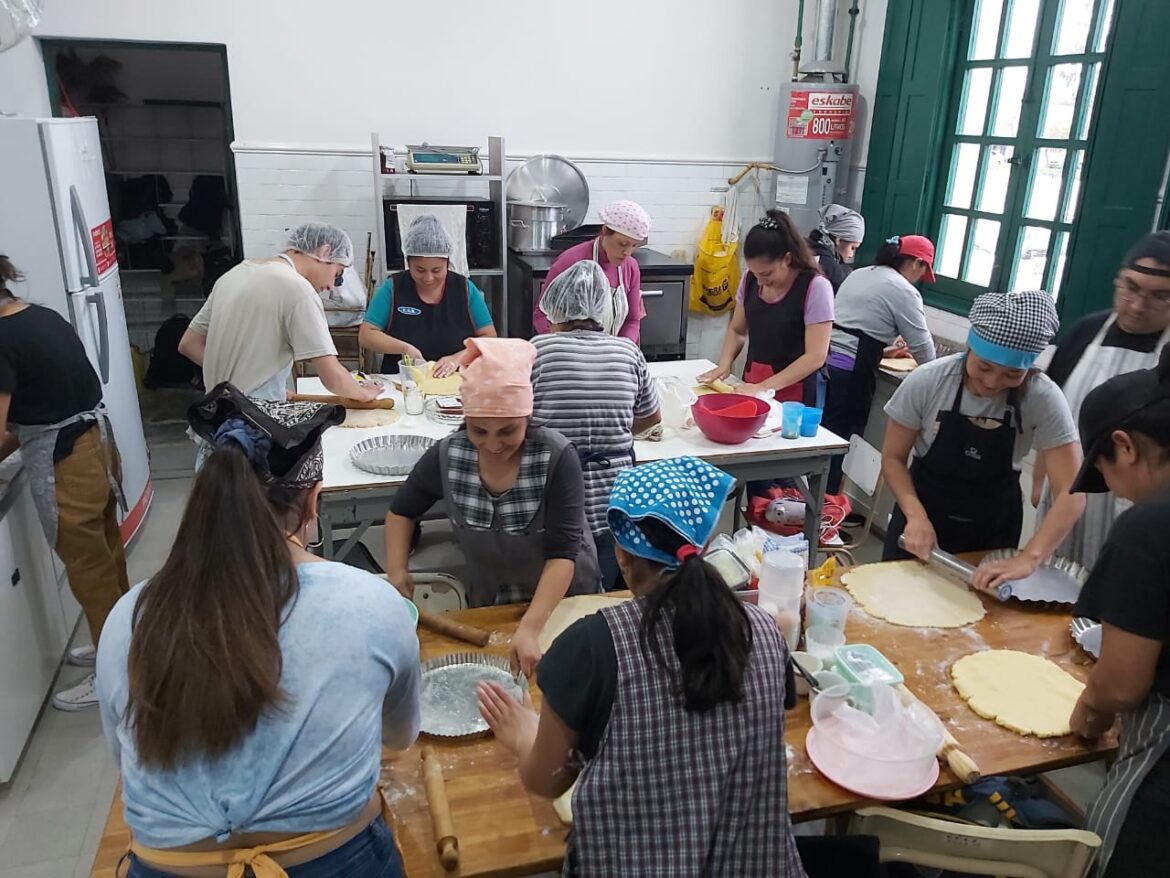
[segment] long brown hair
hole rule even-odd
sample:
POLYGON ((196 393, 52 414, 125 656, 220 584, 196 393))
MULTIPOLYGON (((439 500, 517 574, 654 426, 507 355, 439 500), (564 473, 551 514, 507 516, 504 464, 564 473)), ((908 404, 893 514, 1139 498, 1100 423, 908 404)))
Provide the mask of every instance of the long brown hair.
POLYGON ((297 598, 298 580, 287 542, 286 521, 304 503, 304 491, 278 487, 265 488, 241 449, 232 444, 210 454, 196 479, 169 557, 144 590, 135 608, 128 664, 129 684, 128 714, 141 764, 167 770, 191 758, 221 756, 252 731, 263 714, 280 708, 286 696, 280 688, 282 657, 278 635, 283 616, 297 598))
POLYGON ((15 298, 14 294, 6 288, 9 282, 19 282, 24 280, 24 276, 13 264, 7 256, 0 254, 0 298, 6 297, 11 298, 15 298))

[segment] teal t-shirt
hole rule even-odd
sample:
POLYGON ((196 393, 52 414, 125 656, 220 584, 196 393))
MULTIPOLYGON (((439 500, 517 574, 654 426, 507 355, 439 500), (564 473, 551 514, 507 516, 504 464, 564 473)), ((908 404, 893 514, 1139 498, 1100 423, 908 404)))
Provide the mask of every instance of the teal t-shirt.
MULTIPOLYGON (((365 313, 364 321, 383 331, 387 328, 394 305, 393 282, 392 277, 387 277, 374 293, 365 313)), ((470 311, 476 331, 482 330, 492 325, 492 318, 483 293, 469 278, 467 282, 470 311)))

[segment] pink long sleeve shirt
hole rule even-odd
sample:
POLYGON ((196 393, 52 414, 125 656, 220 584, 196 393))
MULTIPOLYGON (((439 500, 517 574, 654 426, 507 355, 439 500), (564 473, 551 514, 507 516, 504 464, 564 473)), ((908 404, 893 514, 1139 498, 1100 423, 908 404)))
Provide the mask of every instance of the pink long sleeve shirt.
MULTIPOLYGON (((626 319, 617 335, 629 339, 637 345, 640 339, 640 322, 645 314, 640 287, 640 266, 632 255, 622 265, 629 310, 626 319)), ((541 299, 552 281, 571 266, 580 261, 593 259, 594 240, 589 240, 565 250, 553 263, 540 291, 541 299)), ((618 286, 618 267, 607 258, 603 248, 598 246, 598 260, 612 289, 618 286)), ((550 322, 539 306, 540 298, 533 304, 533 334, 544 334, 550 331, 550 322)))

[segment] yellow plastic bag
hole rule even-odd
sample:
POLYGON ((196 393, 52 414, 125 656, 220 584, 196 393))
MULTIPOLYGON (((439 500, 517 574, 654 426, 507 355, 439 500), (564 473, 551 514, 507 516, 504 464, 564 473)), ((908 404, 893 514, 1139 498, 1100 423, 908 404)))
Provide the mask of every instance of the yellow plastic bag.
POLYGON ((690 310, 700 314, 717 315, 730 312, 734 307, 735 297, 740 277, 740 270, 737 256, 738 244, 724 244, 721 239, 722 233, 723 207, 714 207, 699 243, 691 282, 690 301, 690 310))

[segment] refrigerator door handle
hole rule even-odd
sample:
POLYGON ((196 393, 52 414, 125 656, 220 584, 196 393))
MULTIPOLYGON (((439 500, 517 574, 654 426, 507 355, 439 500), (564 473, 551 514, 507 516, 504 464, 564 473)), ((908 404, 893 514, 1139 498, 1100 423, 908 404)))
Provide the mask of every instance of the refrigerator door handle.
POLYGON ((107 312, 104 294, 99 288, 85 295, 85 304, 95 306, 97 311, 98 325, 98 338, 99 346, 98 355, 100 376, 103 385, 109 384, 110 375, 110 349, 107 312))
MULTIPOLYGON (((80 195, 76 185, 70 185, 70 191, 72 219, 79 238, 80 250, 83 255, 84 263, 80 266, 81 272, 80 280, 82 287, 97 287, 99 283, 98 271, 90 237, 90 228, 85 217, 80 195)), ((104 322, 104 301, 103 303, 102 319, 104 322)))

